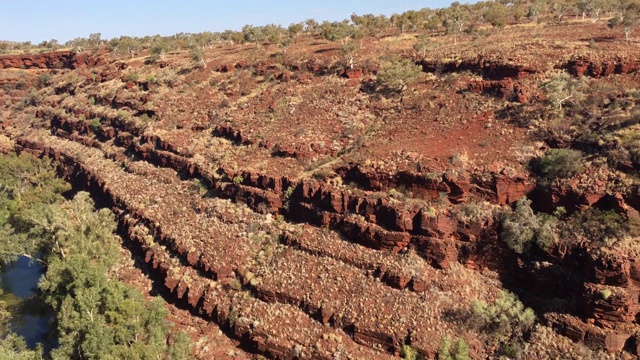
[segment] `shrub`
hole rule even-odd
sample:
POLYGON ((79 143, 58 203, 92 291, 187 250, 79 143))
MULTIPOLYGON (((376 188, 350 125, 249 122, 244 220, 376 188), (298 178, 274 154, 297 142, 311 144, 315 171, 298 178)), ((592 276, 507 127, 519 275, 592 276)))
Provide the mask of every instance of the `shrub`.
POLYGON ((532 330, 536 318, 534 312, 529 308, 525 308, 515 295, 507 291, 501 291, 494 304, 490 304, 476 299, 472 303, 470 323, 475 328, 489 336, 490 340, 499 345, 502 352, 511 356, 517 355, 524 337, 532 330))
POLYGON ((469 353, 469 346, 464 339, 457 339, 452 349, 451 337, 446 336, 442 338, 437 351, 438 356, 437 359, 440 360, 471 360, 469 353))
POLYGON ((137 82, 139 79, 139 74, 135 73, 128 73, 130 74, 126 74, 123 79, 126 82, 137 82))
POLYGON ((43 88, 51 85, 52 83, 52 75, 48 73, 43 73, 38 77, 37 81, 39 88, 43 88))
POLYGON ((593 243, 600 242, 605 246, 609 246, 627 236, 636 236, 640 234, 640 229, 635 221, 630 220, 618 214, 612 210, 603 210, 596 208, 591 208, 583 212, 575 213, 568 219, 564 237, 576 237, 588 240, 593 243))
POLYGON ((438 360, 451 360, 451 353, 450 355, 451 347, 451 338, 447 336, 446 336, 441 339, 437 352, 438 356, 438 360))
POLYGON ((43 99, 41 95, 36 91, 35 90, 31 90, 21 101, 18 105, 18 109, 23 109, 30 106, 39 106, 43 99))
POLYGON ((570 149, 549 149, 542 158, 537 159, 533 164, 533 168, 542 178, 545 182, 550 182, 556 179, 564 179, 573 177, 583 170, 582 158, 582 154, 578 151, 570 149))
POLYGON ((556 228, 556 218, 546 214, 541 214, 535 215, 531 207, 531 201, 526 198, 522 198, 516 202, 514 210, 508 210, 502 213, 502 225, 501 238, 509 248, 519 254, 526 253, 531 247, 534 244, 543 249, 547 248, 553 243, 557 241, 556 228))
POLYGON ((204 52, 201 47, 195 45, 190 48, 190 56, 192 63, 193 66, 197 68, 206 68, 206 64, 204 58, 204 52))
POLYGON ((412 346, 408 345, 403 345, 401 349, 400 356, 405 359, 410 360, 414 360, 423 359, 422 355, 415 349, 412 346))
POLYGON ((613 292, 609 289, 608 288, 600 291, 600 296, 601 294, 602 299, 606 300, 610 298, 613 294, 613 292))
POLYGON ((472 201, 467 203, 460 205, 456 208, 455 212, 457 219, 462 221, 466 223, 482 221, 493 216, 493 208, 489 203, 485 202, 478 202, 472 201))
POLYGON ((100 118, 96 117, 91 120, 91 124, 90 125, 94 132, 98 130, 100 127, 101 123, 100 118))
POLYGON ((244 180, 245 179, 241 176, 236 176, 232 179, 232 183, 235 185, 240 185, 244 180))
POLYGON ((283 208, 287 210, 289 209, 290 205, 291 197, 293 193, 294 189, 294 187, 293 186, 289 186, 284 192, 283 197, 284 199, 283 204, 283 208))

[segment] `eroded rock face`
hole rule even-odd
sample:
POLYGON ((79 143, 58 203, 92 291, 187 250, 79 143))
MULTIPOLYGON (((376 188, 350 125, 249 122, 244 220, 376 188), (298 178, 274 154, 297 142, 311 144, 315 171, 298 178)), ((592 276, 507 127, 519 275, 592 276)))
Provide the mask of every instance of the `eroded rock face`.
POLYGON ((640 70, 640 61, 631 59, 624 59, 620 58, 614 59, 601 59, 585 57, 579 57, 569 61, 566 65, 566 69, 574 76, 586 76, 598 78, 614 74, 628 74, 640 70))
MULTIPOLYGON (((543 303, 566 298, 576 301, 566 310, 569 315, 550 320, 556 329, 572 339, 612 351, 640 346, 638 335, 629 330, 640 322, 640 260, 622 255, 603 259, 581 245, 549 249, 536 263, 523 261, 499 240, 499 226, 494 219, 463 220, 453 211, 443 211, 400 203, 383 192, 402 187, 411 192, 414 198, 422 200, 444 199, 455 208, 479 198, 497 205, 509 205, 532 192, 536 184, 525 174, 507 174, 494 171, 479 173, 433 174, 404 170, 394 172, 358 165, 346 166, 338 171, 343 180, 355 182, 358 191, 316 180, 294 180, 286 175, 268 175, 253 171, 203 168, 178 145, 160 135, 145 135, 143 129, 116 119, 101 119, 101 127, 93 130, 90 121, 75 121, 72 116, 48 115, 41 110, 36 117, 50 121, 52 135, 99 149, 108 141, 151 164, 176 170, 187 179, 199 179, 215 196, 246 204, 256 213, 286 215, 287 219, 335 230, 351 241, 381 253, 396 255, 412 249, 435 268, 447 269, 457 262, 473 269, 490 268, 505 277, 513 276, 530 295, 543 303)), ((105 187, 104 173, 95 172, 61 152, 32 139, 22 139, 16 149, 67 161, 68 176, 80 186, 94 189, 96 196, 130 214, 131 218, 121 218, 121 227, 144 251, 144 260, 163 278, 163 286, 190 307, 226 324, 233 313, 232 299, 219 300, 205 282, 190 282, 184 273, 176 272, 165 251, 145 245, 145 237, 133 231, 136 226, 145 226, 162 245, 176 242, 162 225, 145 222, 151 211, 143 206, 133 208, 105 187)), ((529 94, 519 92, 518 82, 537 70, 522 66, 479 61, 459 64, 444 64, 445 70, 458 71, 472 67, 486 79, 470 86, 468 90, 494 94, 525 103, 529 94)), ((584 209, 603 202, 629 217, 638 216, 640 193, 608 194, 597 189, 586 194, 573 188, 552 190, 537 200, 551 208, 559 205, 584 209)), ((228 123, 209 130, 211 135, 228 139, 236 146, 255 146, 270 150, 271 156, 305 160, 324 152, 313 144, 281 146, 253 136, 252 132, 228 123)), ((243 277, 244 269, 205 257, 200 248, 181 245, 170 250, 186 264, 218 281, 241 280, 242 286, 252 287, 250 279, 243 277)), ((253 287, 254 294, 267 303, 294 304, 317 317, 322 324, 329 325, 338 319, 350 327, 349 319, 339 317, 335 309, 306 301, 302 295, 265 287, 253 287)), ((239 338, 250 338, 261 352, 283 358, 294 357, 287 342, 271 339, 269 331, 242 321, 236 321, 227 328, 239 338)), ((425 293, 432 284, 431 279, 396 268, 381 267, 367 269, 367 274, 395 289, 425 293)), ((352 337, 359 343, 396 351, 407 335, 355 326, 352 337)), ((142 96, 95 98, 97 104, 146 111, 142 105, 151 99, 142 96)), ((575 64, 575 75, 607 74, 619 68, 607 63, 597 66, 575 64)), ((45 69, 49 66, 46 59, 24 58, 21 66, 45 69)), ((328 69, 311 61, 304 64, 313 76, 327 73, 328 69)), ((279 238, 286 245, 303 246, 297 234, 279 238)), ((224 72, 250 68, 246 63, 221 66, 216 70, 224 72)), ((76 117, 92 118, 97 115, 86 109, 71 109, 76 117)), ((80 58, 68 59, 69 68, 90 64, 80 58)), ((265 75, 274 70, 267 63, 256 68, 257 73, 265 75)), ((189 204, 198 215, 208 213, 207 206, 189 204)), ((105 155, 121 161, 126 155, 116 151, 105 155)), ((124 85, 118 93, 143 85, 131 82, 124 85)), ((364 73, 358 70, 344 75, 356 80, 364 73)), ((635 71, 633 64, 619 65, 620 71, 635 71)), ((117 76, 117 69, 100 78, 107 79, 117 76)), ((312 251, 325 257, 328 250, 319 248, 312 251)), ((290 81, 282 72, 279 80, 290 81)), ((425 67, 444 65, 424 63, 425 67)))
POLYGON ((479 58, 472 61, 461 61, 463 62, 454 61, 450 62, 432 61, 424 60, 417 63, 422 66, 424 72, 434 72, 438 71, 448 73, 452 72, 469 71, 478 73, 488 80, 522 79, 538 71, 535 68, 516 64, 502 63, 487 59, 479 58))
POLYGON ((81 66, 87 66, 92 67, 104 64, 104 59, 99 56, 93 56, 85 54, 78 54, 67 51, 59 51, 32 55, 10 55, 0 56, 0 69, 75 69, 81 66))
MULTIPOLYGON (((377 249, 386 249, 397 251, 413 244, 424 257, 437 267, 446 268, 454 261, 470 261, 473 267, 488 266, 501 271, 513 271, 513 267, 504 267, 505 263, 496 266, 495 254, 480 252, 470 256, 469 251, 478 251, 484 247, 463 245, 468 241, 485 241, 492 236, 486 236, 487 229, 493 228, 490 224, 462 224, 448 214, 433 215, 423 210, 412 212, 390 206, 383 198, 373 201, 350 196, 334 189, 325 183, 311 181, 288 185, 296 189, 289 200, 294 219, 319 225, 338 227, 346 236, 359 243, 377 249), (363 217, 344 217, 347 212, 358 214, 363 217), (463 258, 459 252, 464 247, 466 253, 463 258)), ((637 259, 612 258, 606 261, 596 257, 577 256, 565 263, 570 265, 567 271, 585 274, 585 288, 579 314, 595 320, 596 327, 580 336, 586 343, 597 344, 617 351, 626 340, 622 334, 607 335, 594 329, 615 329, 621 325, 634 323, 640 308, 638 304, 638 285, 640 273, 637 259), (617 287, 614 294, 604 300, 602 288, 598 284, 617 287)), ((244 184, 221 184, 216 186, 218 194, 247 204, 253 208, 277 214, 282 208, 283 182, 290 184, 290 180, 267 178, 257 174, 243 173, 244 184)), ((167 152, 159 152, 147 146, 140 155, 160 165, 180 170, 189 169, 191 165, 181 156, 167 152)), ((529 268, 517 271, 525 271, 531 284, 538 284, 543 296, 548 289, 561 289, 551 283, 560 279, 556 274, 546 278, 540 271, 529 268)), ((420 280, 408 278, 400 274, 386 273, 383 278, 394 287, 405 288, 412 282, 414 291, 423 291, 420 280)), ((558 328, 571 336, 578 331, 570 322, 558 328)), ((549 293, 552 298, 564 292, 581 291, 577 282, 575 287, 569 287, 559 293, 549 293)), ((43 146, 36 143, 23 142, 27 149, 35 152, 43 146)), ((231 273, 217 269, 216 277, 223 278, 231 273)), ((509 196, 495 196, 506 202, 509 196)), ((458 185, 452 187, 461 191, 462 187, 458 185)), ((167 285, 174 284, 169 278, 167 285)))

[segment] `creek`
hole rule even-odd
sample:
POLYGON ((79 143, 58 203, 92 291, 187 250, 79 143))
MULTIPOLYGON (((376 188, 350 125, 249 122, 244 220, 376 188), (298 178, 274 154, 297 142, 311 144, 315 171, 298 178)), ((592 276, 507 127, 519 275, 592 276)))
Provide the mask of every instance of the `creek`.
POLYGON ((44 304, 34 295, 37 289, 38 282, 43 272, 42 265, 23 256, 1 268, 0 279, 3 291, 0 299, 6 303, 8 312, 12 315, 7 325, 0 329, 1 334, 11 331, 24 338, 29 348, 33 348, 39 343, 43 343, 45 348, 50 348, 50 328, 51 315, 44 304))

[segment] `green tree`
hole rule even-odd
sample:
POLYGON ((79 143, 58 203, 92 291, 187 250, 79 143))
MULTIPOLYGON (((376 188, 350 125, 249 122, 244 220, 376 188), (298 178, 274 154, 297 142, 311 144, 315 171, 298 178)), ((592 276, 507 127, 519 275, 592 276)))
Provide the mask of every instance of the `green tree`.
POLYGON ((102 33, 93 33, 89 35, 88 42, 89 46, 90 46, 94 48, 99 49, 102 43, 101 34, 102 33))
POLYGON ((364 34, 369 35, 376 36, 387 26, 388 22, 387 18, 384 15, 376 16, 372 14, 367 14, 360 16, 352 13, 351 18, 352 23, 360 29, 361 29, 364 34))
POLYGON ((451 6, 445 9, 442 14, 444 26, 448 35, 452 35, 454 39, 454 44, 457 44, 457 39, 460 34, 464 29, 468 16, 466 9, 456 1, 457 2, 452 3, 451 6))
MULTIPOLYGON (((88 193, 80 192, 71 200, 66 200, 60 195, 69 188, 56 177, 51 162, 25 154, 19 155, 1 155, 0 160, 0 248, 3 259, 10 260, 19 255, 38 256, 47 268, 39 283, 40 295, 55 312, 55 330, 59 346, 51 352, 52 359, 164 359, 169 353, 172 359, 186 359, 189 355, 189 338, 184 334, 175 334, 173 345, 169 347, 166 340, 169 333, 164 306, 160 300, 147 301, 141 292, 107 276, 119 259, 119 244, 113 235, 116 225, 113 213, 106 209, 96 210, 88 193)), ((11 333, 0 341, 0 359, 43 359, 42 349, 27 350, 22 340, 11 333)), ((6 320, 6 314, 0 304, 0 321, 6 320)))
POLYGON ((347 42, 341 46, 340 50, 340 54, 345 61, 346 65, 350 68, 353 69, 354 65, 354 59, 356 54, 359 49, 358 45, 354 40, 347 42))
POLYGON ((0 359, 7 360, 42 360, 45 358, 42 346, 32 350, 28 349, 25 341, 20 337, 12 333, 0 338, 0 359))
POLYGON ((490 23, 493 26, 499 28, 503 28, 506 24, 508 17, 508 12, 506 6, 498 2, 490 2, 486 8, 483 15, 486 21, 490 23))
POLYGON ((401 14, 393 14, 390 19, 391 24, 395 26, 400 30, 401 34, 409 30, 415 30, 417 26, 418 21, 418 17, 416 11, 408 11, 401 14))
POLYGON ((278 44, 281 38, 285 36, 286 30, 278 25, 270 24, 262 27, 261 30, 263 33, 266 40, 272 44, 278 44))
POLYGON ((417 41, 413 48, 415 50, 417 54, 419 54, 422 59, 426 58, 426 54, 428 50, 434 46, 433 42, 431 38, 428 34, 424 34, 420 36, 419 36, 417 41))
POLYGON ((162 39, 158 41, 155 41, 151 47, 150 52, 149 62, 154 63, 160 60, 164 60, 168 48, 167 44, 165 40, 162 39))
POLYGON ((119 282, 110 280, 106 275, 109 269, 118 263, 119 246, 113 235, 116 226, 113 214, 107 209, 95 210, 88 193, 80 192, 71 200, 56 207, 53 217, 35 224, 50 232, 51 244, 47 258, 47 270, 41 279, 39 286, 47 302, 56 312, 56 329, 60 346, 52 352, 52 358, 80 358, 87 359, 122 358, 157 359, 169 352, 166 341, 169 329, 165 321, 166 312, 160 300, 147 302, 140 292, 119 282))
POLYGON ((288 48, 294 41, 292 37, 288 36, 284 37, 283 37, 278 44, 282 50, 283 54, 286 56, 288 48))
POLYGON ((132 59, 143 49, 143 45, 139 39, 127 36, 122 36, 119 38, 114 38, 109 41, 109 46, 112 52, 119 54, 123 54, 129 55, 132 59))
POLYGON ((17 256, 31 256, 41 251, 45 244, 45 240, 42 236, 42 230, 35 224, 45 216, 51 216, 50 206, 64 201, 62 194, 70 189, 68 184, 58 178, 50 161, 46 159, 39 159, 27 153, 19 155, 14 154, 6 155, 0 155, 0 233, 3 240, 0 244, 0 255, 5 262, 15 260, 17 256))
POLYGON ((589 13, 591 18, 591 22, 594 23, 600 20, 601 12, 603 12, 607 7, 608 0, 588 0, 590 4, 589 9, 589 13))
POLYGON ((576 8, 581 15, 584 22, 587 13, 591 18, 591 22, 594 23, 598 21, 600 17, 601 12, 604 6, 604 0, 579 0, 576 4, 576 8))
POLYGON ((298 36, 303 30, 304 28, 304 24, 302 23, 291 23, 287 29, 290 38, 294 38, 298 36))
POLYGON ((629 36, 633 28, 640 23, 640 1, 636 0, 623 0, 617 5, 618 14, 609 20, 608 24, 610 28, 620 27, 623 32, 625 41, 629 41, 629 36))
POLYGON ((199 46, 195 44, 194 44, 190 47, 189 54, 191 59, 192 65, 196 68, 206 68, 206 63, 204 59, 204 53, 203 49, 199 46))
POLYGON ((552 11, 557 22, 561 22, 564 17, 575 5, 573 0, 554 0, 551 4, 552 11))
POLYGON ((587 86, 584 79, 575 79, 568 74, 563 72, 552 76, 550 80, 546 82, 542 85, 542 90, 546 93, 548 101, 559 112, 563 110, 563 106, 567 104, 571 104, 575 105, 581 102, 585 98, 585 94, 587 90, 587 86))
POLYGON ((325 21, 320 25, 322 33, 322 35, 326 40, 334 42, 339 41, 344 44, 351 40, 354 40, 362 38, 363 34, 362 30, 355 26, 349 24, 348 21, 336 22, 331 22, 325 21))
POLYGON ((312 19, 308 19, 304 21, 304 32, 311 34, 313 34, 319 31, 320 27, 320 26, 316 20, 312 19))
POLYGON ((407 89, 408 85, 422 75, 422 71, 421 67, 415 64, 410 59, 401 59, 403 60, 392 62, 377 72, 377 80, 379 85, 392 91, 402 94, 407 89))
POLYGON ((265 38, 265 35, 261 28, 250 25, 243 26, 241 31, 245 42, 250 42, 254 43, 256 48, 258 48, 265 38))
POLYGON ((527 10, 526 16, 533 21, 537 22, 540 21, 542 14, 546 13, 546 8, 544 3, 540 1, 533 1, 535 2, 531 2, 527 10))

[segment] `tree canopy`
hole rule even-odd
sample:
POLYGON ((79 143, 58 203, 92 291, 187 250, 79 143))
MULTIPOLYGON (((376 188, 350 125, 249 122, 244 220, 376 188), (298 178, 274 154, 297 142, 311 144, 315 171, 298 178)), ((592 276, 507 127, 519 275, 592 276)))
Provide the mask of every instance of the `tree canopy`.
MULTIPOLYGON (((48 355, 53 359, 161 359, 170 353, 172 359, 186 359, 189 355, 188 335, 179 335, 172 346, 166 345, 170 327, 166 320, 167 312, 161 299, 147 301, 141 292, 109 276, 113 267, 119 264, 119 244, 115 235, 116 223, 113 213, 107 209, 97 209, 88 193, 79 191, 70 201, 61 196, 70 187, 57 177, 50 161, 36 158, 28 154, 0 155, 0 246, 4 261, 10 261, 21 255, 40 259, 46 270, 39 283, 39 295, 55 314, 54 326, 59 346, 48 355)), ((21 339, 10 333, 0 344, 0 359, 40 359, 44 356, 41 349, 29 350, 21 339)), ((0 317, 6 320, 3 306, 0 302, 0 317)))

